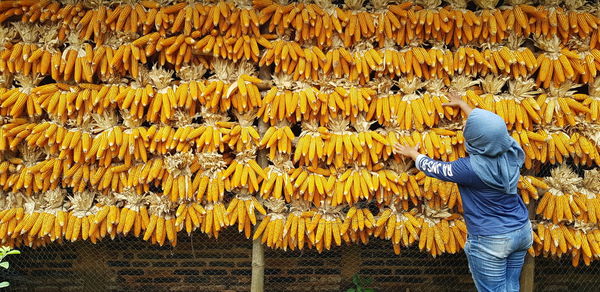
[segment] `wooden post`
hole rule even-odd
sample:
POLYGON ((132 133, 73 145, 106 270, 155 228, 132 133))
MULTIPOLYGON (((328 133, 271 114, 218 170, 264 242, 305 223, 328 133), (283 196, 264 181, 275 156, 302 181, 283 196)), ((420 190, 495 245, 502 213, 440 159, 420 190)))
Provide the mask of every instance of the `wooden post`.
POLYGON ((258 239, 253 241, 252 256, 252 267, 251 288, 250 292, 263 292, 264 290, 264 247, 260 239, 258 239))
MULTIPOLYGON (((252 269, 251 288, 251 292, 264 292, 264 247, 260 239, 253 240, 252 257, 252 269)), ((263 168, 267 166, 267 160, 265 150, 260 150, 257 154, 257 163, 263 168)), ((262 121, 259 120, 258 131, 261 136, 265 133, 268 128, 268 125, 262 121)))
POLYGON ((522 270, 520 280, 521 292, 533 292, 534 290, 535 265, 535 259, 528 252, 525 257, 525 261, 522 270))
MULTIPOLYGON (((525 257, 525 261, 521 271, 520 282, 520 292, 534 292, 535 264, 535 259, 528 252, 525 257)), ((535 218, 535 201, 531 200, 528 207, 529 215, 530 220, 535 218)))
MULTIPOLYGON (((264 259, 264 247, 259 237, 259 239, 253 241, 252 256, 251 292, 264 292, 264 268, 265 264, 264 259)), ((265 150, 260 150, 257 154, 257 163, 263 168, 267 166, 267 155, 265 150)), ((263 80, 267 80, 271 79, 271 72, 265 67, 261 67, 259 71, 259 77, 263 80)), ((258 130, 260 136, 264 135, 268 128, 268 125, 259 119, 258 130)), ((267 84, 265 87, 260 90, 266 90, 270 88, 267 84)))

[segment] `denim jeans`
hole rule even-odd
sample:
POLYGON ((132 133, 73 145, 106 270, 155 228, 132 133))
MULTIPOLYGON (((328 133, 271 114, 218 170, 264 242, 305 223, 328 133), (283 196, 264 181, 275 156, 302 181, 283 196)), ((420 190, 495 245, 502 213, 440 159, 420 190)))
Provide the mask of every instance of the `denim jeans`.
POLYGON ((469 268, 478 291, 482 292, 492 291, 496 292, 513 291, 519 292, 519 283, 520 275, 526 253, 528 249, 533 243, 531 223, 528 221, 524 226, 517 230, 507 233, 498 235, 488 236, 469 235, 464 248, 468 260, 469 268))

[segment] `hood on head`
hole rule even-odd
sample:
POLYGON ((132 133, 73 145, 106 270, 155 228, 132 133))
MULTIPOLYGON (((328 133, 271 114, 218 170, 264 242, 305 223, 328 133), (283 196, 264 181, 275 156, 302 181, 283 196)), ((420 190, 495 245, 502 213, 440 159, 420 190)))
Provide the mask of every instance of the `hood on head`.
POLYGON ((497 156, 509 150, 512 144, 505 122, 500 116, 488 111, 480 109, 474 109, 470 114, 467 120, 464 131, 464 135, 467 151, 471 155, 483 155, 491 157, 497 156))

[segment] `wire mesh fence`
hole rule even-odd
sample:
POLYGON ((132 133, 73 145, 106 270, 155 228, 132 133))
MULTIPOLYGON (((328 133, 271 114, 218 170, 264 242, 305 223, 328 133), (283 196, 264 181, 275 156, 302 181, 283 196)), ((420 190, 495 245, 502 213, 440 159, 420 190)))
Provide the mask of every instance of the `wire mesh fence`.
MULTIPOLYGON (((233 230, 227 230, 217 239, 198 234, 180 236, 177 247, 154 245, 136 238, 117 238, 100 242, 94 245, 88 242, 77 242, 63 245, 53 244, 47 247, 36 249, 23 248, 21 255, 8 258, 11 264, 10 269, 2 272, 1 277, 12 283, 8 291, 249 291, 252 271, 252 242, 233 230)), ((357 279, 361 288, 371 288, 377 291, 475 291, 464 254, 445 254, 435 258, 414 248, 403 249, 400 255, 395 254, 388 241, 373 239, 366 245, 346 245, 319 253, 313 249, 288 251, 265 248, 264 286, 266 291, 346 291, 357 286, 357 279)), ((535 257, 535 282, 534 291, 597 291, 600 284, 600 264, 593 261, 590 266, 572 267, 570 260, 535 257)))

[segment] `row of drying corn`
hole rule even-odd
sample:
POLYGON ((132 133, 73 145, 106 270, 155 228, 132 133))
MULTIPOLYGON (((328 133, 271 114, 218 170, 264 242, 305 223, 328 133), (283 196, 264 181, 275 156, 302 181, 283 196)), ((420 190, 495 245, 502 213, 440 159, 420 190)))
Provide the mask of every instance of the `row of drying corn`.
MULTIPOLYGON (((363 87, 341 81, 316 84, 294 82, 284 76, 275 75, 275 85, 262 95, 259 88, 265 81, 247 74, 230 76, 224 80, 214 79, 187 80, 176 83, 171 81, 171 71, 154 69, 145 74, 156 81, 134 82, 127 84, 80 84, 53 83, 36 87, 38 80, 17 74, 16 79, 21 85, 8 88, 0 88, 0 114, 12 117, 47 117, 57 122, 83 128, 93 120, 92 115, 114 115, 117 109, 133 124, 145 121, 173 125, 190 124, 197 115, 203 116, 207 124, 221 123, 227 128, 229 117, 223 113, 233 109, 240 124, 252 124, 256 116, 272 125, 317 120, 323 127, 343 118, 351 122, 356 130, 361 131, 365 121, 376 121, 383 126, 397 127, 403 130, 416 129, 420 131, 434 127, 442 127, 449 121, 455 120, 459 112, 441 105, 446 101, 447 90, 457 90, 465 93, 465 100, 470 104, 496 113, 505 119, 509 129, 532 130, 538 126, 576 127, 579 120, 596 124, 600 115, 599 97, 600 78, 596 78, 588 86, 589 94, 577 92, 581 86, 568 82, 558 87, 550 87, 547 91, 537 88, 532 80, 488 76, 477 80, 460 75, 452 79, 452 84, 449 89, 438 79, 423 82, 418 79, 382 79, 363 87), (395 92, 391 90, 392 86, 399 87, 395 92)), ((118 123, 118 118, 111 118, 113 124, 118 123)))
MULTIPOLYGON (((131 187, 139 195, 159 187, 165 196, 174 202, 184 199, 213 202, 223 199, 226 191, 234 191, 241 187, 246 187, 251 192, 265 198, 274 197, 278 199, 285 198, 287 202, 297 199, 309 201, 318 206, 325 201, 334 206, 372 200, 387 204, 395 199, 406 200, 424 197, 428 199, 438 195, 444 199, 443 203, 453 208, 458 199, 456 186, 443 184, 430 188, 433 181, 423 177, 422 173, 411 175, 414 169, 407 163, 392 161, 376 164, 371 167, 364 167, 357 164, 351 167, 325 168, 309 166, 294 168, 292 161, 280 155, 276 158, 274 164, 263 168, 258 165, 255 159, 254 151, 245 151, 233 158, 216 153, 203 153, 195 155, 187 152, 163 156, 155 156, 144 163, 139 162, 133 163, 75 163, 71 160, 58 157, 46 157, 43 150, 22 148, 22 153, 9 152, 4 155, 4 161, 0 163, 0 181, 3 190, 24 193, 29 195, 62 187, 82 191, 90 188, 108 195, 131 187), (424 185, 423 191, 419 186, 424 185)), ((545 186, 540 181, 532 177, 523 181, 521 188, 537 198, 536 187, 545 186)))
MULTIPOLYGON (((408 210, 396 203, 383 206, 376 214, 364 203, 334 206, 327 203, 316 208, 306 201, 294 200, 289 206, 281 199, 271 198, 262 200, 243 190, 237 193, 226 205, 221 201, 200 204, 190 200, 182 200, 177 204, 170 201, 166 196, 149 193, 139 196, 130 187, 112 196, 108 196, 88 191, 76 192, 71 196, 65 190, 57 189, 30 196, 14 193, 5 194, 2 198, 3 209, 0 213, 0 236, 5 244, 18 244, 39 245, 58 240, 89 240, 94 242, 106 236, 126 235, 131 234, 162 245, 168 240, 171 244, 176 245, 177 232, 185 230, 189 234, 197 229, 216 238, 226 226, 235 226, 249 238, 260 239, 270 247, 288 249, 315 247, 320 251, 342 243, 359 242, 366 244, 370 236, 390 240, 396 252, 400 252, 400 246, 409 246, 418 241, 418 247, 435 256, 445 252, 452 253, 460 250, 464 245, 466 230, 459 215, 443 207, 445 205, 431 206, 432 199, 418 207, 408 210), (253 234, 251 228, 257 224, 253 234)), ((557 201, 553 211, 538 208, 537 213, 552 213, 550 221, 541 221, 536 225, 535 244, 531 253, 559 256, 568 252, 573 254, 575 264, 581 256, 586 264, 600 255, 597 248, 597 218, 600 214, 598 192, 598 171, 587 171, 584 181, 566 167, 562 166, 553 171, 551 176, 546 179, 551 188, 544 196, 557 196, 550 202, 557 201), (558 195, 555 188, 576 188, 581 196, 574 199, 562 201, 563 194, 558 195), (563 217, 562 210, 576 218, 563 217)), ((535 182, 534 178, 526 176, 525 180, 535 182)))
MULTIPOLYGON (((234 162, 253 160, 257 144, 259 148, 269 150, 268 156, 274 165, 289 164, 298 168, 323 166, 335 173, 354 164, 372 172, 392 158, 392 145, 399 143, 410 145, 420 145, 420 151, 435 159, 450 161, 466 156, 462 130, 438 128, 413 133, 388 127, 372 131, 367 126, 357 131, 350 131, 346 120, 337 120, 332 125, 345 128, 318 127, 313 123, 305 123, 302 133, 296 138, 289 125, 269 127, 262 137, 251 124, 224 122, 218 124, 188 125, 177 128, 152 126, 148 128, 139 126, 129 128, 114 124, 96 129, 95 133, 66 128, 53 122, 33 123, 21 119, 5 123, 0 130, 0 151, 14 151, 13 157, 22 156, 32 170, 23 169, 12 175, 19 176, 29 173, 45 177, 53 172, 56 180, 60 166, 54 165, 55 169, 42 166, 52 159, 57 159, 65 170, 75 166, 85 165, 89 167, 115 168, 117 173, 136 165, 164 159, 166 155, 192 155, 188 163, 193 163, 196 155, 210 154, 216 152, 225 153, 226 157, 235 156, 234 162), (46 152, 48 156, 43 161, 38 158, 46 152), (41 153, 37 156, 28 153, 37 152, 41 153)), ((511 135, 522 147, 526 154, 525 169, 535 169, 545 163, 561 163, 571 158, 577 164, 590 166, 599 162, 597 126, 584 128, 581 124, 572 132, 554 128, 534 131, 512 131, 511 135)), ((11 184, 3 186, 17 191, 21 188, 11 184)))
MULTIPOLYGON (((478 49, 470 46, 457 48, 453 50, 438 45, 428 48, 418 46, 400 47, 388 46, 377 50, 367 43, 348 48, 339 45, 323 51, 316 46, 303 46, 293 41, 277 40, 270 41, 263 36, 255 37, 226 38, 210 34, 199 39, 197 35, 185 36, 160 37, 157 33, 145 35, 137 39, 113 37, 118 40, 97 47, 70 37, 64 48, 56 43, 52 33, 39 37, 46 30, 33 25, 18 25, 18 31, 29 37, 13 44, 10 40, 4 40, 3 48, 0 52, 0 71, 30 75, 48 75, 58 81, 92 82, 128 75, 141 80, 145 65, 153 63, 174 66, 178 71, 186 65, 199 64, 212 66, 208 56, 227 59, 232 61, 249 60, 261 66, 275 64, 275 73, 281 72, 292 76, 293 80, 309 80, 318 81, 323 75, 338 78, 344 77, 353 82, 365 83, 380 76, 434 79, 444 79, 448 85, 453 76, 461 74, 472 76, 501 75, 525 78, 535 74, 537 85, 547 88, 553 85, 557 87, 568 81, 587 83, 595 78, 600 67, 600 51, 583 43, 570 49, 561 45, 557 37, 549 39, 537 39, 536 45, 543 50, 534 54, 528 47, 522 47, 523 38, 512 38, 509 44, 478 49)), ((9 30, 3 29, 0 34, 7 34, 9 30)))
POLYGON ((502 42, 511 31, 524 36, 559 36, 566 41, 571 35, 581 37, 595 36, 592 48, 597 45, 598 25, 598 5, 584 5, 585 1, 567 1, 564 6, 551 1, 542 6, 537 7, 516 2, 511 6, 496 7, 496 2, 478 2, 483 10, 475 11, 467 10, 467 1, 448 1, 450 5, 441 8, 442 0, 426 0, 391 5, 390 1, 374 1, 364 10, 363 1, 345 1, 343 8, 326 2, 281 4, 268 0, 244 1, 222 1, 212 4, 185 2, 170 5, 152 1, 112 5, 85 3, 73 3, 63 4, 57 1, 4 1, 0 9, 0 23, 13 19, 19 19, 23 22, 43 23, 58 22, 59 40, 64 40, 71 31, 83 40, 93 40, 97 43, 106 42, 106 32, 125 32, 146 35, 156 31, 162 35, 180 33, 188 35, 196 31, 205 35, 216 29, 225 36, 236 37, 251 34, 260 35, 260 26, 266 26, 268 31, 282 35, 294 31, 294 40, 305 42, 317 42, 323 45, 332 45, 332 36, 338 36, 346 46, 374 37, 381 47, 389 40, 404 45, 420 40, 434 40, 457 46, 473 42, 486 43, 502 42))
POLYGON ((196 230, 217 237, 224 228, 237 225, 239 232, 244 232, 247 238, 260 239, 269 246, 275 248, 316 248, 320 251, 342 243, 361 242, 366 244, 371 236, 390 239, 395 247, 409 246, 418 239, 420 248, 436 255, 446 252, 457 253, 464 245, 466 229, 460 216, 445 209, 440 211, 427 207, 405 211, 398 210, 393 206, 381 210, 376 218, 369 207, 356 205, 348 208, 324 205, 316 209, 302 201, 294 201, 289 207, 280 199, 258 200, 248 193, 240 192, 226 205, 221 202, 200 204, 185 200, 176 206, 164 196, 155 194, 137 195, 128 189, 111 197, 88 191, 76 192, 69 197, 67 191, 58 189, 35 196, 28 196, 12 193, 3 196, 3 209, 0 213, 0 236, 3 244, 37 246, 56 241, 88 240, 95 242, 105 237, 130 234, 162 245, 168 240, 172 246, 176 244, 177 232, 184 231, 190 234, 196 230))

